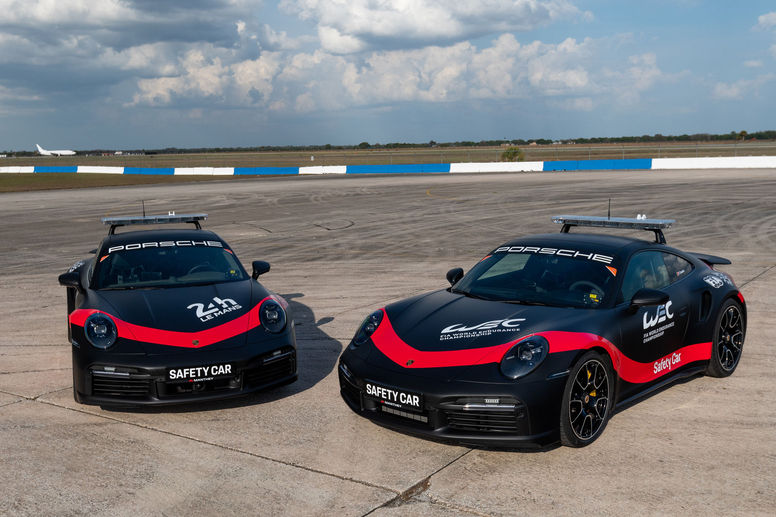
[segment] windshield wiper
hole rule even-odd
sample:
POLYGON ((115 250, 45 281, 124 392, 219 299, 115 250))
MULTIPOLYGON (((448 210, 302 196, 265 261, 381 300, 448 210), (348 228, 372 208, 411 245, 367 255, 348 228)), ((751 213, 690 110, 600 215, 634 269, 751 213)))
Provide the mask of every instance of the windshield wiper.
POLYGON ((515 304, 535 306, 556 306, 547 303, 534 300, 500 300, 506 303, 515 304))
POLYGON ((211 285, 222 282, 218 281, 214 280, 215 281, 207 281, 192 283, 188 283, 180 285, 174 287, 185 287, 200 286, 211 285))
POLYGON ((467 297, 489 301, 493 301, 494 299, 475 294, 467 291, 452 289, 450 289, 450 293, 461 294, 467 297))

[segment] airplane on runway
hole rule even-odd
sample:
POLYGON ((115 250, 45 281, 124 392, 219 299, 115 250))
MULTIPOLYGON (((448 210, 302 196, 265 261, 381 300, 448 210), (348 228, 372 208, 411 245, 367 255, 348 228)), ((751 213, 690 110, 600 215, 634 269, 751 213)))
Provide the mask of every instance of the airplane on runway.
POLYGON ((40 145, 36 144, 37 149, 40 155, 47 156, 65 156, 74 155, 77 153, 72 150, 47 150, 43 149, 40 145))

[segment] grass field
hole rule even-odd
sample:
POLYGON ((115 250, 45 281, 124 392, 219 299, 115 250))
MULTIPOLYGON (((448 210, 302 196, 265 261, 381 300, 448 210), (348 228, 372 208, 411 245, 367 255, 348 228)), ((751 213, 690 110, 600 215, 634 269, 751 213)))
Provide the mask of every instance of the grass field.
MULTIPOLYGON (((294 167, 318 165, 353 165, 481 162, 499 161, 504 147, 430 147, 426 148, 396 150, 370 149, 320 151, 212 153, 190 154, 165 154, 126 156, 84 156, 50 157, 40 156, 11 158, 0 158, 0 166, 62 166, 85 165, 143 167, 294 167)), ((693 157, 698 156, 749 156, 776 155, 776 142, 770 141, 756 142, 731 142, 725 143, 639 144, 557 145, 522 146, 527 161, 635 158, 693 157)))
MULTIPOLYGON (((393 150, 372 150, 368 149, 320 151, 207 153, 191 154, 163 154, 128 156, 89 156, 83 155, 60 157, 43 156, 0 158, 0 166, 71 166, 80 165, 132 167, 291 167, 329 165, 355 165, 490 162, 499 161, 504 147, 431 147, 427 148, 393 150)), ((714 142, 649 144, 547 145, 523 146, 526 161, 650 158, 713 156, 753 156, 776 155, 776 141, 741 142, 726 142, 714 142)), ((162 176, 93 174, 83 175, 56 173, 52 174, 0 174, 0 192, 163 183, 223 180, 240 180, 237 176, 162 176)))

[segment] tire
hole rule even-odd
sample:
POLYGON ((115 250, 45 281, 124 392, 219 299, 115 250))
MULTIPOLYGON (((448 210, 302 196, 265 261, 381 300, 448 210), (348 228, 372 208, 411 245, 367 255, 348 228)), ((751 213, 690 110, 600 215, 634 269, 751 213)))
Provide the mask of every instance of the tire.
POLYGON ((711 356, 706 371, 707 375, 720 378, 730 376, 735 370, 741 358, 745 335, 746 324, 741 305, 732 299, 728 299, 723 304, 716 319, 713 332, 711 356))
POLYGON ((562 445, 570 447, 582 447, 590 444, 600 436, 605 428, 613 409, 615 381, 612 367, 608 357, 592 351, 583 355, 575 364, 571 370, 565 386, 560 415, 560 437, 562 445))

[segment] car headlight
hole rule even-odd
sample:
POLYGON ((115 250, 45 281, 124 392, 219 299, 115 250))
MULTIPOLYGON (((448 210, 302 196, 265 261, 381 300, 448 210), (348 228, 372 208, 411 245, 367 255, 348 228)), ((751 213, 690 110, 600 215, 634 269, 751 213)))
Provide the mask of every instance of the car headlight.
POLYGON ((260 307, 259 312, 261 324, 268 331, 274 333, 279 333, 284 330, 287 321, 286 312, 278 302, 272 299, 267 299, 260 307))
POLYGON ((108 348, 114 344, 117 338, 117 330, 116 326, 112 320, 107 314, 98 313, 94 313, 87 317, 84 325, 84 329, 87 340, 95 347, 103 350, 108 348))
POLYGON ((528 374, 538 367, 548 354, 549 344, 545 338, 539 335, 535 335, 525 339, 514 345, 505 355, 501 360, 500 367, 502 374, 511 379, 517 379, 528 374))
POLYGON ((366 342, 377 329, 383 318, 383 310, 379 310, 374 312, 365 318, 354 337, 353 340, 354 345, 360 345, 366 342))

